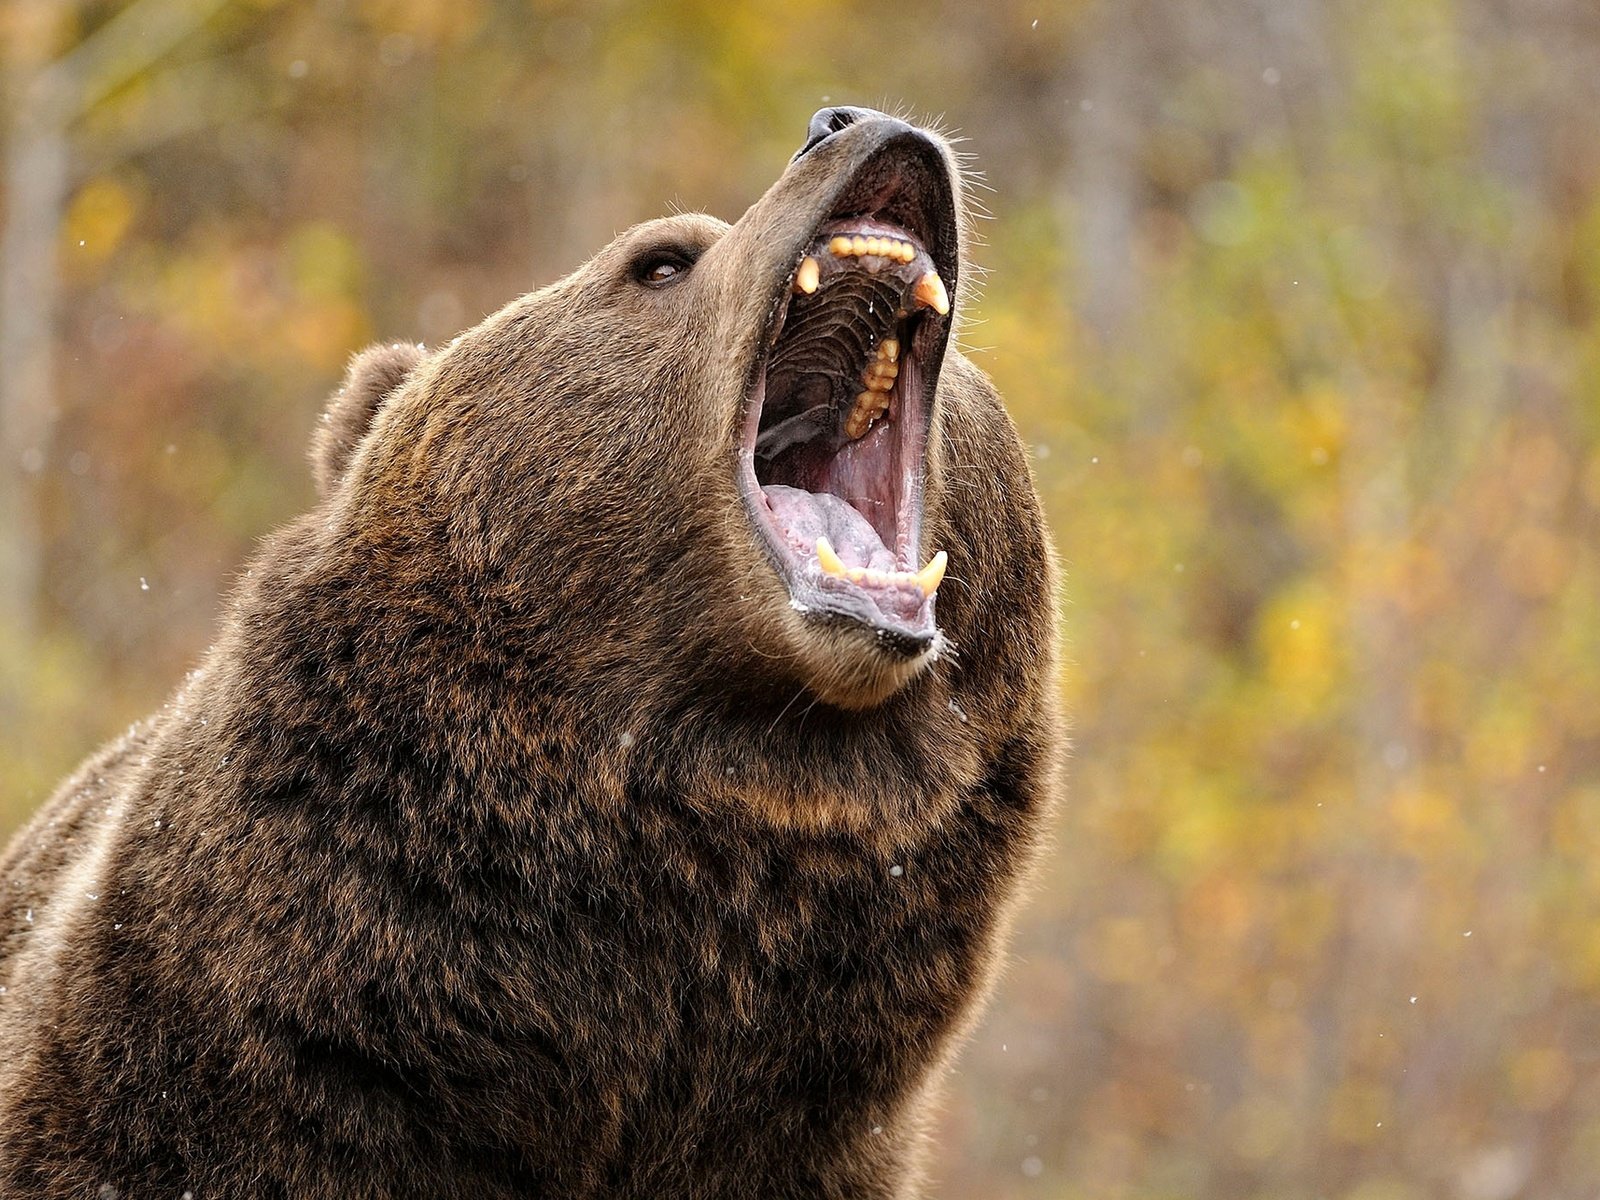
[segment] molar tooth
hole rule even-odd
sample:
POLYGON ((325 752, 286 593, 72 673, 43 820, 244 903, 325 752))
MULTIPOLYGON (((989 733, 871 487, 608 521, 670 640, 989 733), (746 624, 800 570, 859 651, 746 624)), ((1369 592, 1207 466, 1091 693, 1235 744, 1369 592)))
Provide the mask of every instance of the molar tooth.
POLYGON ((936 591, 945 575, 948 561, 947 553, 941 550, 932 557, 926 566, 916 573, 915 580, 925 597, 930 596, 936 591))
POLYGON ((894 338, 886 338, 878 346, 876 351, 877 357, 890 363, 896 362, 898 357, 900 348, 898 340, 894 338))
POLYGON ((853 440, 859 438, 865 434, 882 410, 879 406, 878 394, 868 389, 857 395, 854 405, 846 420, 844 428, 846 435, 853 440))
POLYGON ((820 276, 820 265, 814 257, 807 256, 802 262, 796 272, 794 280, 794 292, 801 294, 812 294, 817 290, 820 276))
POLYGON ((842 257, 849 256, 852 252, 851 238, 843 236, 834 236, 829 243, 829 251, 836 257, 842 257))
POLYGON ((944 283, 936 271, 928 271, 918 281, 913 290, 914 298, 920 306, 933 308, 940 316, 946 315, 949 311, 948 295, 944 283))
POLYGON ((816 551, 820 567, 827 574, 838 577, 844 577, 849 570, 832 547, 828 539, 824 536, 818 538, 816 544, 816 551))
POLYGON ((902 242, 900 249, 902 261, 906 263, 911 263, 916 256, 916 250, 914 246, 908 242, 902 242))
POLYGON ((851 253, 855 256, 859 257, 867 254, 867 241, 865 237, 861 235, 857 235, 851 238, 851 253))

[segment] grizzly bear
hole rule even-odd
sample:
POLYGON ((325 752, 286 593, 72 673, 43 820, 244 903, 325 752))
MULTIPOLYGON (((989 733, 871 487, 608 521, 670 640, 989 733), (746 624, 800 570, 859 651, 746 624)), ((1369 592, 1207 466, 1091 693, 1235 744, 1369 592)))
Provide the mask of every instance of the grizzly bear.
POLYGON ((883 1198, 918 1195, 928 1110, 951 1054, 991 982, 1013 902, 1051 803, 1060 739, 1054 696, 1055 572, 1027 459, 993 387, 948 341, 965 295, 960 174, 939 136, 867 109, 827 109, 779 181, 734 224, 685 214, 633 227, 566 278, 520 298, 441 349, 385 347, 357 357, 313 444, 318 505, 265 542, 228 605, 214 646, 161 710, 89 759, 0 858, 0 1196, 212 1200, 883 1198))

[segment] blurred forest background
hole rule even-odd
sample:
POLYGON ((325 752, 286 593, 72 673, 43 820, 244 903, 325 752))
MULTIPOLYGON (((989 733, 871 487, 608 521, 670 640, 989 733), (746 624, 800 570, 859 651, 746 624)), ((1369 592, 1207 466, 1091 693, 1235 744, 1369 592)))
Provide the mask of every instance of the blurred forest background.
POLYGON ((999 382, 1030 445, 1068 572, 1066 697, 1076 728, 1069 801, 995 1007, 961 1060, 935 1157, 940 1197, 1048 1200, 1559 1200, 1600 1195, 1600 9, 1592 0, 1252 0, 938 3, 486 0, 8 0, 0 9, 4 96, 0 335, 0 833, 10 832, 77 758, 163 697, 207 642, 222 594, 257 538, 310 501, 304 451, 316 412, 352 350, 375 338, 442 341, 516 294, 569 270, 623 226, 682 206, 735 218, 779 172, 823 103, 906 104, 961 131, 990 185, 978 259, 990 271, 962 342, 999 382))

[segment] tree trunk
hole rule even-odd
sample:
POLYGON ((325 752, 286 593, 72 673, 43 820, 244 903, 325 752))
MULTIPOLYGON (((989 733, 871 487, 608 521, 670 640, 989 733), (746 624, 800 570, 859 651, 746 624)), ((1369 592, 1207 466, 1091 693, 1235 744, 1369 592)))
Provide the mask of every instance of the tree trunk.
POLYGON ((36 629, 37 586, 43 551, 36 479, 47 461, 56 409, 53 373, 54 318, 60 286, 57 256, 60 224, 68 189, 69 150, 65 130, 55 115, 59 110, 43 86, 22 87, 7 142, 5 227, 0 237, 0 623, 9 638, 24 642, 36 629))

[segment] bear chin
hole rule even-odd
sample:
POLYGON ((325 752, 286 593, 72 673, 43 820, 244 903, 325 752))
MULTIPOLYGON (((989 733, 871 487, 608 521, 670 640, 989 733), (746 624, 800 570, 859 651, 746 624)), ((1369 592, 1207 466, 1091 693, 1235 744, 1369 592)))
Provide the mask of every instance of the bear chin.
POLYGON ((881 705, 927 670, 947 651, 945 635, 937 630, 928 637, 906 637, 865 624, 853 618, 797 612, 799 628, 795 633, 809 690, 822 702, 847 710, 863 710, 881 705))

